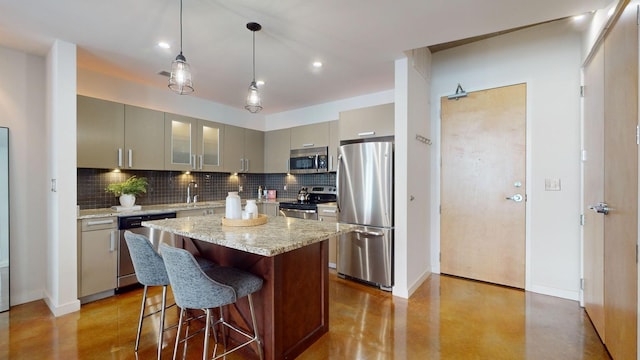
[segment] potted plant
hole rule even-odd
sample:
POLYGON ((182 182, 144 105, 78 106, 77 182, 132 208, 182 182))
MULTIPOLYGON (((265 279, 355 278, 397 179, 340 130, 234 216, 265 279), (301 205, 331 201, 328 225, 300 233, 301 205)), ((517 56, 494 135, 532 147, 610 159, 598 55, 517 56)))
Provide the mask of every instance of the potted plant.
POLYGON ((117 183, 110 184, 105 188, 106 192, 110 192, 119 197, 120 203, 123 207, 131 207, 135 204, 136 196, 141 194, 146 193, 148 184, 146 178, 139 178, 134 175, 134 176, 129 177, 126 181, 117 183))

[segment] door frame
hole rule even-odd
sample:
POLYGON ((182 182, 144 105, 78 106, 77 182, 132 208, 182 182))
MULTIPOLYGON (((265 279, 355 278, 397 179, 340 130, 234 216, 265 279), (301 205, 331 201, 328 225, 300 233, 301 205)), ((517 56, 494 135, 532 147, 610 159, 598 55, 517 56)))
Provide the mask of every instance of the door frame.
MULTIPOLYGON (((527 85, 527 91, 525 96, 526 116, 525 133, 525 177, 527 186, 527 194, 531 193, 532 175, 531 162, 532 130, 532 123, 528 120, 532 118, 530 103, 531 83, 528 79, 514 79, 508 83, 487 84, 479 89, 464 89, 469 92, 481 91, 501 87, 509 86, 523 83, 527 85)), ((434 149, 436 158, 435 174, 432 175, 434 203, 440 205, 441 203, 441 185, 440 181, 441 173, 441 167, 440 165, 442 157, 441 140, 442 122, 441 116, 442 110, 439 100, 437 103, 431 105, 436 107, 438 115, 434 122, 435 127, 434 132, 437 144, 434 149)), ((531 291, 531 229, 530 225, 531 221, 531 202, 527 200, 525 203, 525 282, 524 291, 531 291)), ((432 272, 440 275, 440 260, 439 256, 441 249, 440 243, 441 233, 440 223, 441 219, 440 211, 433 211, 434 217, 432 222, 434 239, 438 240, 431 243, 431 254, 432 272)), ((450 95, 452 93, 442 93, 437 95, 437 99, 450 95)))

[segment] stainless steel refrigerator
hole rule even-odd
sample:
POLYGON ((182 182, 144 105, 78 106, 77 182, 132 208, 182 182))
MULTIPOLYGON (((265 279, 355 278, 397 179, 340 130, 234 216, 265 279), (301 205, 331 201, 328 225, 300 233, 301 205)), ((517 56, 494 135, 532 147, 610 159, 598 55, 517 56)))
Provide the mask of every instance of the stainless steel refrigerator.
POLYGON ((393 142, 368 142, 340 145, 338 152, 337 187, 338 222, 357 225, 355 231, 340 236, 338 243, 338 252, 337 271, 339 276, 357 279, 379 287, 384 290, 390 290, 393 285, 393 243, 394 239, 393 188, 393 172, 394 167, 393 154, 393 142))

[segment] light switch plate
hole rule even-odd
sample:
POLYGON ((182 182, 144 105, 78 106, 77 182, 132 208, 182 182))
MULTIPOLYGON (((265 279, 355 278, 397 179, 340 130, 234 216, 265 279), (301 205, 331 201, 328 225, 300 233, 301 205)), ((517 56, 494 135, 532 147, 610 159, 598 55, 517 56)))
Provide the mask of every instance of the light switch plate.
POLYGON ((545 191, 560 191, 561 189, 561 180, 558 178, 546 178, 545 181, 545 191))

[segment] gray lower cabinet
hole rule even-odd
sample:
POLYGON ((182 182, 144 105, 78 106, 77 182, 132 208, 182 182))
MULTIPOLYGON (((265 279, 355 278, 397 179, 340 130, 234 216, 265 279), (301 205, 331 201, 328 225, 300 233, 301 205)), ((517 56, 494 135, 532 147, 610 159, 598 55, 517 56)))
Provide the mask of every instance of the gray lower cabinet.
POLYGON ((85 219, 78 221, 78 261, 79 265, 78 282, 78 295, 80 298, 108 291, 113 291, 117 286, 117 263, 119 235, 117 228, 117 217, 107 217, 105 218, 85 219))

